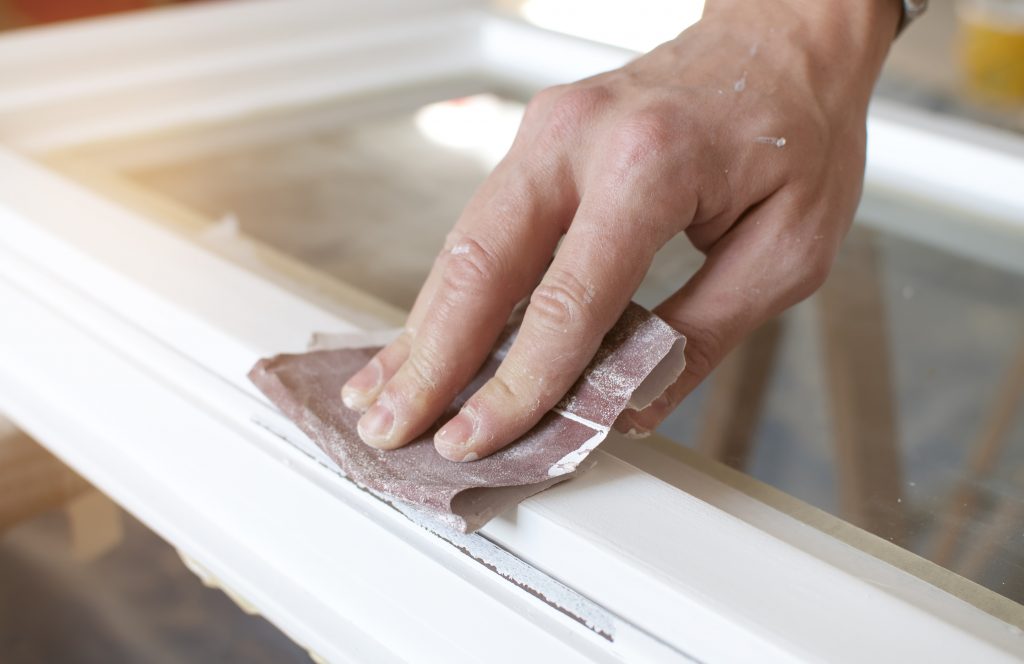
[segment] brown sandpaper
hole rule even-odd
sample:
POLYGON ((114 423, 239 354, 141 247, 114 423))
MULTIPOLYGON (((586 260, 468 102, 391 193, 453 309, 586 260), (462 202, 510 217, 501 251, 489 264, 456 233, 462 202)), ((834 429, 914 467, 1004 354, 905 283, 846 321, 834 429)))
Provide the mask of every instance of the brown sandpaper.
MULTIPOLYGON (((683 336, 649 311, 632 302, 605 338, 590 365, 555 409, 546 413, 535 427, 509 446, 481 460, 461 463, 447 460, 435 451, 432 440, 436 426, 404 447, 386 452, 363 444, 355 430, 360 414, 343 406, 340 396, 342 385, 371 358, 379 348, 337 348, 282 355, 260 360, 248 375, 255 385, 338 465, 349 479, 382 497, 418 505, 462 532, 473 532, 491 518, 540 491, 583 470, 586 457, 602 440, 625 407, 644 408, 678 377, 683 368, 683 336)), ((476 377, 437 423, 444 423, 494 373, 514 339, 518 327, 511 324, 476 377)))

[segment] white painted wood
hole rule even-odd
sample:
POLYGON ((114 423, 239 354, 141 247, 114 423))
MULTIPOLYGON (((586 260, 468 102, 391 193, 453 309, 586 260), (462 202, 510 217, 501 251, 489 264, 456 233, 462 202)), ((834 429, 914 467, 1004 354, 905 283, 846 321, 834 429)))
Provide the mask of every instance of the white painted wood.
POLYGON ((874 101, 869 124, 869 151, 867 183, 880 190, 885 189, 957 210, 984 215, 990 223, 1009 224, 1020 230, 1024 222, 1024 141, 1019 134, 902 106, 892 102, 874 101))
MULTIPOLYGON (((259 2, 246 29, 244 4, 194 7, 0 38, 0 144, 0 234, 0 301, 11 318, 0 327, 0 406, 80 471, 302 642, 333 661, 469 661, 492 651, 494 661, 521 661, 525 658, 654 661, 758 659, 996 661, 1024 656, 1020 633, 974 606, 698 471, 682 471, 697 497, 607 454, 589 475, 535 497, 484 530, 485 536, 594 602, 586 609, 613 621, 614 641, 606 641, 338 477, 252 421, 274 414, 243 376, 259 355, 301 348, 311 330, 347 330, 395 316, 388 308, 355 291, 344 294, 348 314, 326 309, 200 246, 190 238, 65 178, 28 155, 98 139, 397 86, 425 79, 483 75, 528 89, 614 66, 631 54, 523 26, 451 3, 442 15, 412 9, 416 3, 391 0, 372 12, 367 4, 259 2), (18 73, 37 64, 50 74, 44 83, 18 73), (50 53, 57 42, 62 45, 63 67, 50 53), (123 56, 148 44, 138 59, 123 56)), ((898 117, 882 125, 869 175, 889 187, 972 209, 1011 226, 1021 198, 974 177, 955 199, 940 195, 943 172, 912 173, 923 164, 885 152, 905 139, 930 146, 929 159, 970 152, 973 166, 1021 167, 995 148, 954 139, 931 142, 898 117)))
POLYGON ((463 76, 476 71, 477 13, 444 11, 445 7, 472 4, 450 0, 435 11, 426 11, 430 5, 397 0, 345 2, 315 1, 296 8, 292 3, 263 0, 254 6, 260 11, 253 22, 235 4, 227 4, 208 15, 203 7, 187 7, 105 21, 88 21, 65 28, 40 30, 38 41, 31 38, 35 30, 0 41, 0 81, 5 87, 0 99, 0 140, 23 149, 43 152, 68 145, 172 126, 187 121, 210 121, 283 104, 303 104, 333 96, 359 94, 444 77, 463 76), (62 57, 54 63, 54 48, 62 57))
POLYGON ((1024 271, 1024 165, 1024 140, 1020 135, 885 102, 875 101, 869 120, 868 159, 865 180, 865 193, 859 217, 870 224, 944 250, 1017 272, 1024 271))
POLYGON ((432 0, 428 3, 413 3, 403 0, 303 0, 301 7, 278 0, 250 0, 244 5, 228 2, 215 5, 169 7, 51 26, 34 27, 5 34, 0 43, 0 71, 5 87, 1 108, 15 111, 89 97, 100 92, 192 79, 204 71, 233 71, 301 62, 345 49, 359 48, 379 40, 393 41, 411 34, 401 26, 450 23, 449 32, 464 30, 458 17, 466 15, 466 9, 484 4, 479 0, 432 0))

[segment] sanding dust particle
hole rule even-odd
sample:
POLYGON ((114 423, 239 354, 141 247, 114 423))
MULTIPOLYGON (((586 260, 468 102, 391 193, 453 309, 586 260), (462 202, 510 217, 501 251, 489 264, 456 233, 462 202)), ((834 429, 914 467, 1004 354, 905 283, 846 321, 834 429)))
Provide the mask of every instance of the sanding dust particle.
POLYGON ((786 144, 786 139, 783 137, 779 137, 759 136, 754 139, 757 143, 771 144, 778 148, 783 148, 786 144))
POLYGON ((745 89, 747 82, 747 73, 745 70, 742 75, 739 79, 734 82, 733 88, 735 92, 741 92, 745 89))

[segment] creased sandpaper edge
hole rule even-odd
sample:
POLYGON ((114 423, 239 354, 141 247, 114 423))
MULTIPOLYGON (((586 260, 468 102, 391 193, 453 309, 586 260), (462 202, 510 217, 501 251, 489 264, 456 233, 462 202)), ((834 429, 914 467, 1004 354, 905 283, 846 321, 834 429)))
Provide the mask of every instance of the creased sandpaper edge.
MULTIPOLYGON (((447 498, 448 511, 441 510, 431 505, 406 501, 397 496, 380 491, 364 484, 347 471, 345 461, 328 446, 323 444, 313 436, 287 411, 291 410, 272 396, 264 383, 274 382, 277 386, 286 387, 274 371, 269 369, 277 359, 289 354, 282 354, 267 358, 262 358, 257 361, 247 375, 249 379, 286 419, 292 422, 294 426, 335 464, 343 477, 362 489, 389 503, 395 502, 416 507, 420 511, 433 515, 436 520, 458 531, 469 534, 476 531, 488 521, 514 505, 506 505, 504 509, 489 508, 487 517, 475 516, 457 512, 452 504, 458 496, 475 489, 490 491, 500 491, 504 489, 525 489, 517 503, 559 482, 569 478, 571 474, 556 478, 551 481, 521 485, 512 485, 489 487, 469 487, 457 491, 447 498)), ((326 424, 313 413, 308 414, 322 424, 326 424)))

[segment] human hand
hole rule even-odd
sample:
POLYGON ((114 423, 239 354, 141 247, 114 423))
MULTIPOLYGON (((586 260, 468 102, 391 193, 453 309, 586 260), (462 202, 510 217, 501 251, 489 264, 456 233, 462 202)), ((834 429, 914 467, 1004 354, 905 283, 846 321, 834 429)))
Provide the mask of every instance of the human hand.
POLYGON ((830 3, 802 0, 708 1, 704 19, 682 35, 620 69, 539 93, 529 104, 512 148, 470 201, 451 232, 409 316, 406 331, 345 384, 342 395, 346 406, 366 411, 358 423, 361 437, 369 444, 387 450, 405 445, 432 425, 481 366, 516 303, 531 296, 519 335, 497 372, 434 437, 438 452, 453 461, 470 461, 496 451, 529 430, 575 382, 641 282, 656 251, 680 231, 707 257, 700 271, 654 311, 687 336, 687 368, 679 380, 645 411, 624 413, 621 424, 643 431, 653 429, 749 331, 820 287, 854 213, 863 179, 866 106, 899 17, 898 0, 842 0, 830 3))

